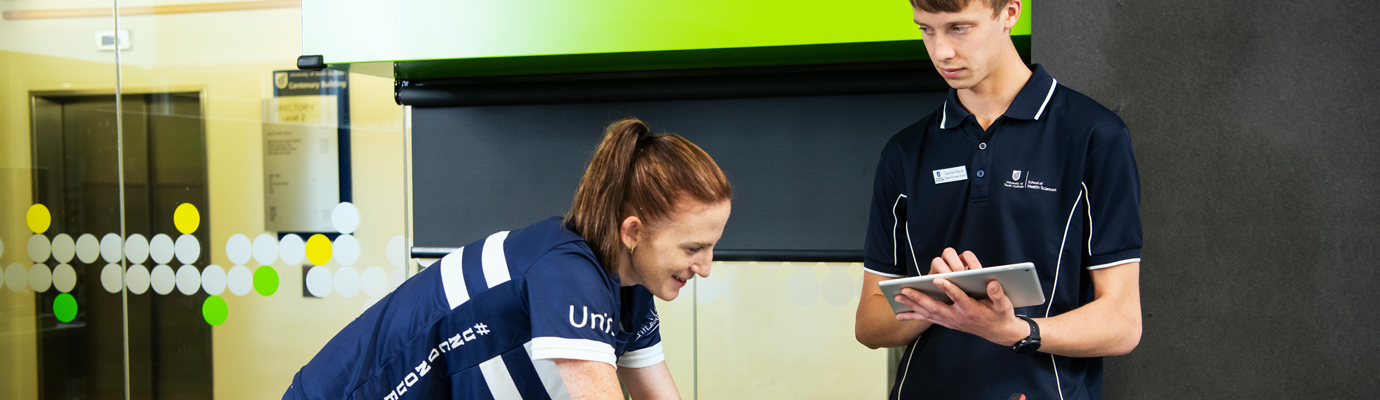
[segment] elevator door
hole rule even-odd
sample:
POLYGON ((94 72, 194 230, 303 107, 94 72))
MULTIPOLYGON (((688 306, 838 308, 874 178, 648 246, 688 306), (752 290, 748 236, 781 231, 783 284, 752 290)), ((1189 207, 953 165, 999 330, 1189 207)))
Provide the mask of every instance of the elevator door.
MULTIPOLYGON (((34 96, 33 104, 34 202, 48 206, 53 220, 47 236, 91 234, 97 238, 120 231, 122 198, 126 238, 138 233, 148 240, 162 233, 176 239, 180 236, 173 222, 173 210, 182 203, 192 204, 202 216, 200 227, 193 232, 203 256, 189 264, 199 271, 209 263, 209 214, 205 139, 199 92, 123 95, 123 194, 118 180, 121 163, 117 150, 115 96, 34 96)), ((130 399, 211 399, 212 392, 211 328, 200 315, 205 292, 185 295, 176 290, 162 295, 151 289, 141 294, 112 292, 102 285, 101 274, 107 262, 101 259, 88 265, 75 259, 70 262, 77 273, 77 285, 69 292, 81 306, 75 320, 64 323, 57 320, 52 309, 57 290, 38 293, 40 397, 44 399, 124 399, 127 372, 130 399)), ((141 264, 150 271, 158 266, 151 258, 141 264)), ((166 263, 175 270, 183 264, 175 259, 166 263)), ((49 267, 57 267, 58 261, 48 260, 49 267)))

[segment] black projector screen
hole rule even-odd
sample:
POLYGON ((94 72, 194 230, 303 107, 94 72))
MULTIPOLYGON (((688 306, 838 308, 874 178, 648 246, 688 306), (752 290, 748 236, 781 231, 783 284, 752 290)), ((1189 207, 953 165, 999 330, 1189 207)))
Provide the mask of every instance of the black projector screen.
POLYGON ((765 254, 800 254, 823 251, 849 255, 847 259, 860 260, 876 163, 882 147, 892 135, 941 106, 945 93, 924 93, 665 101, 614 103, 415 108, 412 115, 415 247, 459 247, 498 231, 518 229, 545 218, 566 213, 583 171, 607 124, 625 116, 644 119, 655 133, 678 133, 700 146, 714 158, 734 185, 733 211, 715 254, 736 254, 744 260, 765 254))

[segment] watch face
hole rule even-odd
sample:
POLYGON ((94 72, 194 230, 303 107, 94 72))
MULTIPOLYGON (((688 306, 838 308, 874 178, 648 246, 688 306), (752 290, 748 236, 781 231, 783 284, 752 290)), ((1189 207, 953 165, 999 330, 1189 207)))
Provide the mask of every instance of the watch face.
POLYGON ((1040 346, 1040 340, 1034 340, 1026 339, 1019 342, 1014 346, 1014 350, 1021 354, 1027 354, 1035 352, 1040 346))

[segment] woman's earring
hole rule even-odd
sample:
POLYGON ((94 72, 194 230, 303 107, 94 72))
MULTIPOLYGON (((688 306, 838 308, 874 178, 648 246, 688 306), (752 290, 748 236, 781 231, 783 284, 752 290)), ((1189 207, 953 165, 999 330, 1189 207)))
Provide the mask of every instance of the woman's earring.
POLYGON ((630 255, 633 254, 634 250, 635 250, 635 246, 631 246, 633 247, 629 247, 629 253, 630 255))

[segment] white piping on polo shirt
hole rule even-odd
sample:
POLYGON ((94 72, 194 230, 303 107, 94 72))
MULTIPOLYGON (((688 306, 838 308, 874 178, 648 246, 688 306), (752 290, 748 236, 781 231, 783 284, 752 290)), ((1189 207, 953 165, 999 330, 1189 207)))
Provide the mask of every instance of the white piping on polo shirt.
MULTIPOLYGON (((1062 255, 1067 242, 1067 237, 1071 224, 1072 218, 1076 213, 1078 202, 1086 195, 1086 191, 1080 193, 1073 206, 1067 219, 1060 249, 1056 256, 1056 267, 1055 280, 1048 298, 1046 312, 1044 318, 1048 318, 1051 311, 1058 285, 1062 261, 1062 255)), ((1061 400, 1063 399, 1062 386, 1059 376, 1057 364, 1053 354, 1050 354, 1051 362, 1055 376, 1056 384, 1061 400)))
POLYGON ((1041 107, 1033 119, 1038 120, 1039 119, 1051 98, 1054 91, 1057 86, 1057 79, 1050 78, 1052 79, 1051 88, 1050 88, 1046 98, 1043 103, 1041 107))
MULTIPOLYGON (((895 231, 899 224, 899 218, 896 213, 896 210, 901 200, 908 197, 903 194, 899 194, 893 205, 892 211, 893 215, 893 228, 892 232, 893 252, 893 264, 899 265, 899 257, 897 248, 899 238, 895 235, 895 231)), ((901 275, 885 273, 869 269, 864 266, 865 271, 881 276, 892 278, 900 278, 905 276, 901 275)), ((909 242, 908 224, 907 227, 907 232, 908 244, 909 242)), ((914 259, 914 252, 912 247, 911 251, 914 259)))
POLYGON ((944 106, 943 104, 941 119, 940 128, 942 129, 949 129, 947 128, 946 128, 947 114, 947 101, 945 101, 944 106))
POLYGON ((1080 182, 1083 188, 1082 198, 1084 201, 1086 214, 1088 218, 1088 234, 1087 251, 1089 256, 1092 256, 1092 247, 1091 243, 1094 232, 1093 217, 1091 212, 1090 195, 1088 188, 1084 182, 1080 182))
MULTIPOLYGON (((1083 194, 1082 198, 1086 206, 1085 210, 1088 217, 1088 238, 1087 247, 1089 256, 1093 256, 1091 242, 1093 237, 1094 227, 1090 201, 1090 192, 1085 183, 1080 183, 1083 187, 1083 194)), ((1141 258, 1132 258, 1088 267, 1088 270, 1093 270, 1102 269, 1134 262, 1140 262, 1141 258)))
POLYGON ((917 336, 915 340, 911 345, 911 351, 907 359, 906 365, 904 369, 903 375, 900 381, 897 386, 896 390, 897 398, 899 399, 903 392, 904 383, 908 375, 910 362, 913 360, 913 354, 918 343, 920 336, 917 336))
POLYGON ((1088 267, 1089 270, 1095 270, 1102 269, 1125 264, 1136 262, 1141 262, 1141 258, 1133 258, 1107 263, 1095 266, 1088 267))

